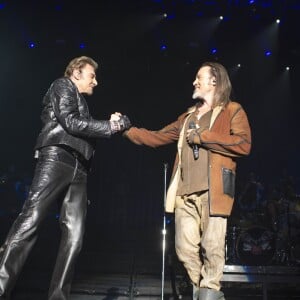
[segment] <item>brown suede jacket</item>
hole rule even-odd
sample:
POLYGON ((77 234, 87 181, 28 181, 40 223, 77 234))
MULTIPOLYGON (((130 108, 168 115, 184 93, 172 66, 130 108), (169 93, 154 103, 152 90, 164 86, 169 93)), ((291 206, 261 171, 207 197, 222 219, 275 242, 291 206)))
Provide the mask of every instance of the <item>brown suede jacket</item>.
MULTIPOLYGON (((230 216, 233 204, 235 187, 236 157, 249 155, 251 147, 251 131, 247 116, 241 105, 235 102, 230 102, 224 107, 220 106, 214 107, 211 119, 210 128, 201 132, 200 136, 201 140, 200 145, 208 150, 209 158, 208 170, 209 178, 209 192, 210 216, 230 216)), ((142 128, 131 127, 124 135, 134 143, 140 145, 146 145, 152 147, 156 147, 178 141, 178 151, 175 162, 172 176, 166 199, 166 212, 174 212, 176 194, 180 172, 181 154, 181 147, 182 143, 187 142, 183 138, 183 129, 187 118, 196 108, 192 107, 174 122, 157 131, 152 131, 142 128)))

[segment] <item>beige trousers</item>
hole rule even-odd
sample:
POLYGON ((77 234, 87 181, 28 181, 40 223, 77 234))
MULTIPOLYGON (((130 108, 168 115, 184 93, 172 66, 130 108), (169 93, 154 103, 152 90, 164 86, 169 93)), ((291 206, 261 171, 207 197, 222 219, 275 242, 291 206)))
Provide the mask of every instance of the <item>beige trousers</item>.
POLYGON ((175 217, 175 244, 176 252, 180 261, 182 261, 193 284, 202 288, 210 288, 220 290, 221 286, 220 281, 222 277, 225 260, 225 242, 227 218, 209 216, 208 191, 201 194, 194 194, 187 196, 178 196, 176 200, 175 217))

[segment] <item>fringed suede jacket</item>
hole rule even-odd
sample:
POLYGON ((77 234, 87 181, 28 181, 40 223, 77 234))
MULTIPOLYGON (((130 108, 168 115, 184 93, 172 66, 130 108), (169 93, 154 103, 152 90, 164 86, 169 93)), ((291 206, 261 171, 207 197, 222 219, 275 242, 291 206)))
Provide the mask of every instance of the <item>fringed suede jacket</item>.
MULTIPOLYGON (((222 216, 226 217, 230 215, 233 207, 235 187, 236 161, 237 157, 245 156, 250 153, 251 145, 251 131, 247 116, 241 105, 235 102, 229 102, 225 107, 221 106, 216 106, 213 110, 209 128, 200 133, 200 146, 208 150, 209 163, 208 164, 209 201, 210 213, 211 216, 222 216)), ((184 131, 183 129, 188 116, 197 109, 194 106, 182 115, 174 122, 157 131, 152 131, 142 128, 131 127, 124 135, 134 143, 140 145, 146 145, 152 147, 156 147, 178 141, 178 151, 174 165, 170 185, 168 190, 165 208, 166 212, 174 212, 177 188, 180 174, 181 152, 182 144, 187 141, 183 140, 184 131)))

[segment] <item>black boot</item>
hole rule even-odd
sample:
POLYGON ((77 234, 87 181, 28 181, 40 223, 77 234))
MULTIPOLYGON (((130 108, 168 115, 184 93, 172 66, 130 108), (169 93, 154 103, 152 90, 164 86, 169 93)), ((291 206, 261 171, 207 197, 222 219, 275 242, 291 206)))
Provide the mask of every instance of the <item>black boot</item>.
POLYGON ((199 295, 199 300, 225 300, 223 292, 215 290, 215 289, 204 288, 200 288, 199 295))

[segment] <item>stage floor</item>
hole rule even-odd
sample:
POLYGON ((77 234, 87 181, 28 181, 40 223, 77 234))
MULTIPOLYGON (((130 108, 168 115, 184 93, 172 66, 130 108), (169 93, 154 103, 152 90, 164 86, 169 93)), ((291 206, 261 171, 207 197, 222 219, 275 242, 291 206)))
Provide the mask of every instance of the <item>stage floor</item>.
MULTIPOLYGON (((155 236, 143 231, 137 233, 127 231, 126 235, 110 230, 105 236, 103 232, 96 235, 91 230, 87 230, 84 246, 77 263, 72 287, 70 300, 110 300, 137 299, 144 300, 148 299, 183 300, 191 299, 191 288, 182 265, 178 262, 171 242, 167 243, 167 250, 165 256, 165 267, 164 280, 162 280, 162 251, 159 231, 155 236), (162 298, 162 289, 165 293, 162 298)), ((276 265, 271 264, 250 266, 242 264, 228 264, 224 267, 223 291, 227 300, 300 300, 300 265, 290 265, 286 264, 276 265)), ((57 253, 59 238, 59 229, 50 231, 47 227, 41 234, 37 243, 33 249, 16 284, 11 300, 46 300, 50 280, 57 253)), ((5 223, 1 222, 0 231, 0 241, 3 241, 7 233, 9 226, 4 227, 5 223)))
MULTIPOLYGON (((70 300, 92 300, 101 299, 110 300, 117 299, 121 300, 126 299, 139 299, 144 300, 149 299, 184 300, 191 299, 191 287, 186 279, 183 275, 179 275, 171 276, 170 270, 165 270, 165 277, 162 281, 162 274, 132 274, 129 269, 128 274, 87 272, 77 272, 74 278, 70 300)), ((268 282, 268 286, 267 293, 265 293, 263 283, 252 281, 249 276, 249 280, 233 281, 228 277, 223 283, 223 291, 227 300, 257 300, 261 299, 276 300, 300 300, 300 289, 299 285, 300 281, 295 282, 295 278, 299 278, 299 273, 294 275, 292 270, 290 277, 286 275, 284 282, 268 282)), ((47 291, 50 278, 50 273, 39 270, 27 269, 23 273, 18 282, 11 300, 47 300, 47 291)), ((224 277, 230 276, 234 273, 241 275, 247 275, 242 270, 246 266, 236 266, 236 273, 233 266, 228 266, 229 270, 225 269, 225 273, 224 277)), ((254 270, 264 269, 264 266, 257 266, 254 270)), ((267 278, 271 278, 266 274, 267 278)))

